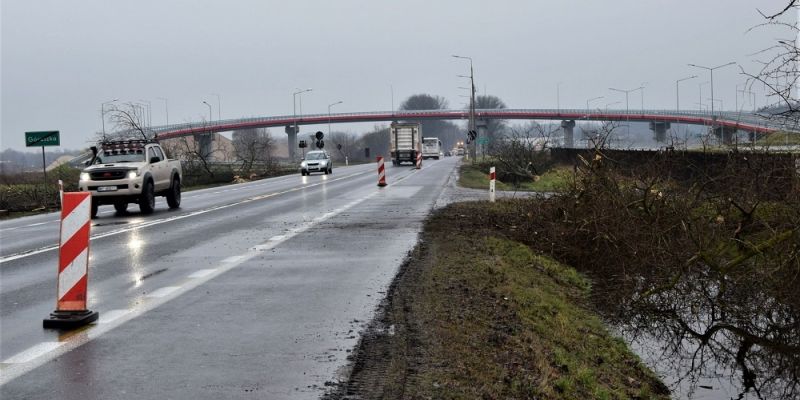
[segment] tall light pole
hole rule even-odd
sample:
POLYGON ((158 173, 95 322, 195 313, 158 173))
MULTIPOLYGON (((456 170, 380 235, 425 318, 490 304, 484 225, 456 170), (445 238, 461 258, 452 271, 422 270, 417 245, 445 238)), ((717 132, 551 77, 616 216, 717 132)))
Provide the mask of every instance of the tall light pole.
POLYGON ((294 130, 294 134, 298 134, 298 124, 296 110, 296 96, 301 93, 308 92, 314 90, 311 88, 307 88, 309 89, 299 90, 293 93, 293 108, 294 130))
POLYGON ((642 82, 639 88, 641 91, 641 104, 642 114, 644 114, 644 93, 645 85, 649 82, 642 82))
POLYGON ((342 101, 338 101, 334 103, 328 105, 328 134, 330 137, 331 131, 331 107, 340 104, 344 102, 342 101))
POLYGON ((701 105, 701 112, 702 110, 702 105, 703 105, 702 101, 703 99, 702 94, 702 90, 703 86, 710 83, 709 81, 704 81, 706 82, 700 82, 702 83, 698 84, 699 88, 699 103, 695 103, 701 105))
MULTIPOLYGON (((452 55, 452 57, 456 58, 469 60, 470 66, 470 77, 471 87, 470 102, 469 125, 469 131, 475 131, 475 91, 474 76, 473 61, 471 57, 462 56, 456 55, 452 55)), ((473 145, 473 150, 477 147, 473 145)), ((475 157, 475 154, 472 154, 473 158, 475 157)))
POLYGON ((603 96, 600 96, 596 97, 586 100, 586 107, 588 113, 589 107, 589 103, 595 100, 602 99, 605 97, 603 96))
POLYGON ((629 135, 630 129, 629 121, 630 117, 629 110, 629 95, 630 93, 640 89, 641 88, 627 89, 608 88, 610 90, 618 92, 623 93, 625 94, 626 112, 626 130, 628 135, 629 135))
POLYGON ((688 77, 687 77, 676 80, 676 111, 680 111, 679 92, 679 83, 683 81, 692 79, 697 78, 697 75, 693 75, 688 77))
POLYGON ((206 101, 202 101, 202 103, 206 105, 208 107, 209 111, 209 124, 210 124, 213 118, 212 115, 212 109, 211 105, 207 102, 206 101))
POLYGON ((221 99, 220 95, 215 93, 211 93, 211 95, 213 95, 217 97, 218 103, 218 120, 220 120, 222 119, 221 114, 221 99))
POLYGON ((710 73, 711 97, 712 100, 711 103, 712 129, 714 128, 714 95, 713 74, 713 70, 736 64, 736 62, 730 62, 728 63, 713 67, 709 67, 693 64, 687 64, 690 66, 694 67, 708 70, 710 73))
POLYGON ((166 121, 165 125, 169 125, 168 110, 168 99, 166 98, 161 97, 157 97, 157 99, 162 100, 164 101, 165 105, 165 109, 166 121))
POLYGON ((139 101, 145 103, 147 112, 147 116, 145 119, 148 127, 152 127, 151 115, 152 103, 148 100, 144 100, 140 99, 139 101))
POLYGON ((118 99, 116 98, 111 100, 101 103, 101 114, 102 132, 104 140, 105 138, 105 134, 106 134, 104 125, 105 117, 104 105, 116 102, 118 99))
POLYGON ((559 81, 557 84, 557 109, 560 114, 560 87, 563 82, 559 81))

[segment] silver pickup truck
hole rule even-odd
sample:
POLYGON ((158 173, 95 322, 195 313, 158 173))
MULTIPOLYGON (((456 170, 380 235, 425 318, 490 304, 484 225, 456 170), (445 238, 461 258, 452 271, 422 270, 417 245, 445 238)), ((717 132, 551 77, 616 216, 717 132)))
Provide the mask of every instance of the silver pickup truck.
POLYGON ((80 175, 79 190, 90 192, 92 201, 91 214, 92 218, 96 217, 100 205, 113 204, 118 213, 125 213, 129 203, 138 203, 140 211, 145 214, 153 213, 155 205, 155 196, 165 196, 170 208, 179 208, 181 199, 181 186, 182 174, 180 161, 167 158, 159 143, 142 140, 125 140, 100 143, 99 148, 93 147, 94 156, 80 175))

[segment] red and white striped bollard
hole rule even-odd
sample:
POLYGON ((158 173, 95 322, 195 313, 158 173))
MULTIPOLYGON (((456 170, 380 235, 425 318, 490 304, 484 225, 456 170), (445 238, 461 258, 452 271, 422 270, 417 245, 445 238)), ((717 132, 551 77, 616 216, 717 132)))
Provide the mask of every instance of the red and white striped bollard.
POLYGON ((417 152, 416 165, 416 169, 421 169, 422 163, 422 154, 421 152, 417 152))
POLYGON ((89 243, 91 223, 91 195, 87 192, 69 192, 63 194, 61 212, 61 217, 56 310, 47 318, 43 320, 43 328, 72 329, 96 321, 100 313, 87 310, 89 243))
POLYGON ((387 185, 385 175, 385 170, 384 161, 383 157, 379 156, 377 157, 378 169, 378 185, 379 187, 383 187, 387 185))

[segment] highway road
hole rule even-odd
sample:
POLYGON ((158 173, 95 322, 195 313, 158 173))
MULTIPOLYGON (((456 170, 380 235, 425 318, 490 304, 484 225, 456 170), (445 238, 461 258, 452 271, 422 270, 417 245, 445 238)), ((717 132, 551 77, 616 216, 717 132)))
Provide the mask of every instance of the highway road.
POLYGON ((184 193, 181 209, 169 211, 161 198, 153 215, 143 216, 133 204, 128 215, 115 215, 111 206, 100 207, 100 218, 93 220, 89 280, 89 308, 101 313, 97 324, 68 334, 42 328, 41 323, 55 307, 58 230, 58 214, 47 214, 0 222, 0 395, 3 399, 252 398, 318 398, 328 383, 345 377, 348 356, 377 307, 407 253, 415 244, 423 221, 437 203, 458 162, 455 157, 425 162, 423 170, 387 165, 388 187, 378 188, 375 164, 335 168, 333 175, 289 176, 184 193))

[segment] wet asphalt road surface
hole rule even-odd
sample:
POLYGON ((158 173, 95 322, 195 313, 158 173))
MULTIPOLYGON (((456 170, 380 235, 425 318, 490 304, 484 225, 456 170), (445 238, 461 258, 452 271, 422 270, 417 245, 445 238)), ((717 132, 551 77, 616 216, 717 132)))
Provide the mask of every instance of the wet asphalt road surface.
POLYGON ((169 211, 161 198, 153 215, 141 216, 134 204, 127 215, 114 215, 112 206, 100 207, 100 218, 93 220, 89 280, 89 308, 102 314, 97 324, 69 333, 41 329, 41 322, 54 309, 59 221, 56 213, 5 221, 0 224, 0 395, 2 399, 253 398, 318 398, 331 382, 345 378, 348 354, 355 346, 362 328, 368 323, 407 252, 414 246, 424 218, 449 190, 458 158, 426 161, 422 170, 387 165, 388 187, 378 188, 375 164, 335 168, 333 175, 290 176, 184 193, 181 210, 169 211))

